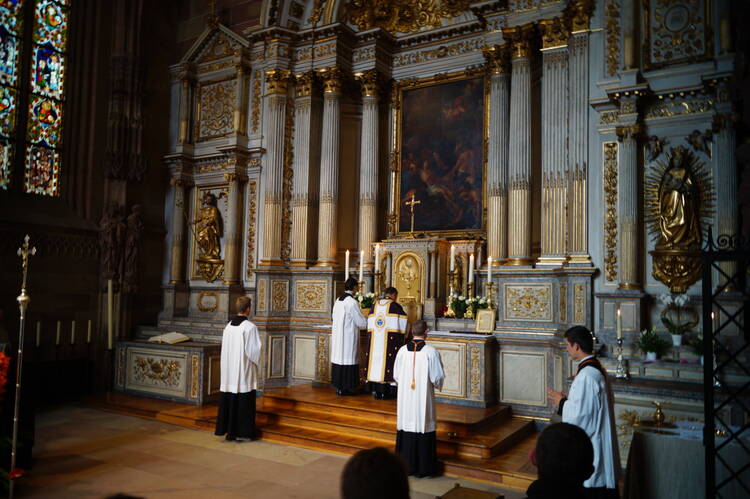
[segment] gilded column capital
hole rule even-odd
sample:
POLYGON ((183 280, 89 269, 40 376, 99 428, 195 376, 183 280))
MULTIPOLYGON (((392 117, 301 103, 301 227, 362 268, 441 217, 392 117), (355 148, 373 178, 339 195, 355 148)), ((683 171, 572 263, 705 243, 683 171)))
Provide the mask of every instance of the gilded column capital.
POLYGON ((233 172, 228 172, 230 173, 224 173, 224 179, 228 182, 233 182, 237 181, 239 182, 245 179, 244 178, 243 176, 237 173, 233 172))
POLYGON ((572 0, 565 9, 565 14, 569 20, 572 33, 576 33, 588 31, 590 27, 590 19, 594 9, 594 0, 572 0))
POLYGON ((539 21, 539 24, 541 32, 542 48, 547 49, 566 47, 570 36, 570 31, 567 20, 563 17, 557 17, 550 19, 546 19, 539 21))
POLYGON ((715 114, 712 119, 712 132, 717 133, 727 128, 740 121, 740 118, 738 114, 734 112, 724 113, 715 114))
POLYGON ((490 73, 494 75, 502 74, 506 74, 510 72, 510 43, 506 43, 502 44, 483 48, 484 57, 485 56, 490 73))
POLYGON ((535 28, 533 23, 530 23, 518 26, 502 29, 504 39, 508 40, 512 45, 512 58, 515 59, 529 57, 533 48, 535 28))
POLYGON ((265 74, 267 86, 267 95, 286 95, 287 93, 290 74, 288 70, 277 69, 265 70, 265 74))
POLYGON ((643 131, 643 127, 640 123, 636 123, 631 125, 618 126, 615 130, 619 143, 629 139, 637 140, 643 131))
POLYGON ((309 72, 302 73, 295 75, 295 83, 296 97, 309 97, 312 93, 315 82, 315 75, 313 71, 307 71, 309 72))
POLYGON ((373 69, 357 73, 354 76, 361 85, 363 97, 378 97, 379 88, 381 83, 381 79, 377 70, 373 69))
POLYGON ((324 94, 335 94, 337 95, 341 94, 344 73, 339 68, 335 67, 327 67, 318 71, 319 76, 323 82, 324 94))

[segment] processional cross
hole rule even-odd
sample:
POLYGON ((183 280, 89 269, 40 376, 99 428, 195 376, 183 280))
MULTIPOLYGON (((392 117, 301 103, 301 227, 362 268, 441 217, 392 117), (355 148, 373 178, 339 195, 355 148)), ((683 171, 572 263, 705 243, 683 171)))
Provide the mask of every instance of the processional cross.
POLYGON ((415 205, 420 204, 421 204, 421 201, 419 201, 415 200, 415 196, 416 195, 412 194, 411 199, 411 201, 407 201, 405 204, 409 206, 410 206, 411 212, 411 227, 410 232, 413 233, 414 231, 414 224, 415 214, 414 209, 415 205))

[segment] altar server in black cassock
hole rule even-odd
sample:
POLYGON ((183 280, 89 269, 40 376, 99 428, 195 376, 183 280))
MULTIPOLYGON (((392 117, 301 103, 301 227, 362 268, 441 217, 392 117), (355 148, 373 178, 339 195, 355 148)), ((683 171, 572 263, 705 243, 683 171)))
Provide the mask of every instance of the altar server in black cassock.
POLYGON ((222 338, 220 388, 221 395, 215 434, 220 436, 225 434, 227 440, 234 440, 238 438, 253 439, 255 432, 256 390, 258 385, 259 365, 261 354, 261 341, 257 327, 247 319, 251 309, 250 297, 242 296, 235 301, 237 314, 225 328, 222 338))
POLYGON ((357 280, 351 277, 345 283, 345 293, 335 300, 332 315, 332 329, 330 351, 330 357, 332 365, 332 383, 337 391, 337 395, 353 395, 352 390, 357 388, 359 381, 358 350, 360 338, 360 329, 367 328, 367 321, 360 311, 360 304, 353 294, 357 286, 357 280))
POLYGON ((398 292, 394 287, 389 287, 384 290, 384 298, 375 301, 368 318, 369 347, 365 355, 367 366, 367 380, 372 388, 373 394, 377 399, 391 398, 395 393, 395 387, 390 385, 394 381, 393 368, 397 352, 404 343, 407 321, 407 315, 401 305, 397 303, 398 292))
POLYGON ((409 474, 419 477, 433 476, 437 474, 436 419, 434 396, 434 388, 441 389, 444 378, 444 372, 439 352, 425 342, 427 335, 427 327, 425 321, 419 320, 412 324, 413 339, 398 351, 394 368, 394 377, 398 385, 397 410, 397 430, 396 451, 406 462, 409 474))

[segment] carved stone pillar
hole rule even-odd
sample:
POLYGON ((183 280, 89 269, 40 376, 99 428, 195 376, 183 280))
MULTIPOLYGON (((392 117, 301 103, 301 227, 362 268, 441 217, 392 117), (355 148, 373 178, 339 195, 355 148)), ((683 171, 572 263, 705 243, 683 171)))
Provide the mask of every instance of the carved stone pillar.
POLYGON ((362 85, 363 110, 361 136, 360 175, 359 224, 359 249, 364 251, 365 261, 368 266, 372 263, 372 244, 375 240, 377 235, 377 207, 378 185, 378 116, 379 112, 378 93, 378 74, 376 70, 370 70, 356 76, 362 85))
POLYGON ((578 0, 570 4, 570 11, 572 34, 569 45, 569 72, 568 119, 566 124, 568 128, 568 224, 568 234, 567 249, 569 265, 591 265, 591 258, 588 252, 587 225, 588 118, 589 97, 588 93, 589 41, 589 21, 593 5, 592 0, 578 0))
POLYGON ((523 26, 503 29, 504 38, 512 42, 512 60, 509 151, 509 189, 508 200, 509 208, 508 243, 509 263, 513 265, 527 265, 531 263, 531 193, 530 189, 531 173, 531 55, 534 28, 530 23, 523 26))
POLYGON ((284 141, 287 91, 289 72, 285 70, 266 70, 267 92, 265 99, 265 110, 263 124, 263 134, 266 140, 266 153, 262 176, 264 194, 264 218, 263 253, 260 265, 273 265, 281 263, 281 243, 283 180, 284 141))
POLYGON ((337 223, 339 159, 340 113, 341 81, 342 74, 337 68, 328 68, 319 72, 324 84, 324 97, 320 184, 319 216, 318 229, 318 266, 332 266, 336 265, 337 241, 337 223))
POLYGON ((239 226, 239 212, 241 204, 240 177, 237 173, 227 173, 223 176, 228 182, 227 214, 227 218, 224 229, 224 239, 225 243, 224 254, 224 284, 240 284, 240 257, 241 253, 240 248, 241 230, 239 226))
POLYGON ((492 257, 493 261, 501 262, 507 258, 507 203, 509 120, 510 109, 509 96, 510 92, 509 69, 509 46, 505 44, 485 50, 491 73, 491 78, 489 112, 488 175, 488 193, 489 197, 487 221, 488 239, 488 256, 492 257))
POLYGON ((238 135, 246 135, 247 127, 247 89, 247 75, 245 66, 241 63, 236 64, 236 90, 233 128, 238 135))
POLYGON ((638 200, 638 183, 637 140, 641 127, 638 123, 629 125, 616 127, 616 132, 620 145, 620 161, 618 175, 618 193, 619 207, 618 211, 620 231, 620 279, 618 287, 624 290, 637 290, 641 289, 638 260, 639 250, 638 238, 640 214, 640 204, 638 200))
POLYGON ((185 181, 180 178, 172 178, 170 181, 173 191, 172 224, 172 239, 171 256, 170 279, 170 284, 179 284, 185 281, 185 276, 184 271, 185 265, 184 257, 185 253, 185 246, 184 229, 185 225, 184 208, 185 181))
POLYGON ((569 31, 564 19, 558 18, 540 21, 543 49, 542 108, 542 186, 541 224, 541 255, 537 263, 543 266, 562 266, 565 262, 567 226, 566 222, 568 165, 567 164, 568 72, 568 45, 569 31))

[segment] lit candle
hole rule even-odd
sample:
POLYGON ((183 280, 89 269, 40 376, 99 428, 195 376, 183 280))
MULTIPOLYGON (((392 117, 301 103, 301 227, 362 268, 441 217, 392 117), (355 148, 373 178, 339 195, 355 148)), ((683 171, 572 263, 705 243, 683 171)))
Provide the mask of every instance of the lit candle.
POLYGON ((345 280, 348 280, 349 276, 349 271, 350 255, 350 251, 346 249, 345 258, 345 280))
POLYGON ((474 281, 474 253, 470 254, 469 265, 468 283, 473 283, 474 281))
POLYGON ((450 271, 453 272, 455 268, 455 246, 451 244, 450 257, 450 271))
POLYGON ((360 253, 359 277, 359 281, 362 282, 364 281, 364 250, 361 250, 360 253))
POLYGON ((76 321, 74 320, 72 320, 71 327, 71 334, 70 341, 71 345, 75 344, 75 339, 76 321))
POLYGON ((111 350, 113 345, 113 308, 114 304, 113 301, 113 282, 110 278, 108 281, 107 294, 107 317, 108 339, 108 349, 111 350))
POLYGON ((40 345, 40 339, 41 325, 40 321, 37 321, 36 326, 36 346, 39 347, 40 345))
POLYGON ((489 284, 492 280, 492 262, 493 260, 491 256, 487 258, 487 281, 489 284))
POLYGON ((622 329, 622 323, 621 310, 618 306, 617 312, 616 323, 616 327, 617 339, 621 339, 623 338, 622 329))
POLYGON ((87 330, 87 338, 86 340, 87 344, 91 342, 92 320, 91 322, 90 318, 88 321, 87 330))
POLYGON ((55 346, 59 346, 60 341, 61 327, 61 321, 57 321, 56 336, 55 346))
POLYGON ((375 245, 375 270, 376 272, 380 270, 380 245, 375 245))

